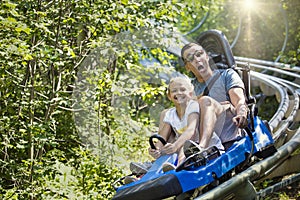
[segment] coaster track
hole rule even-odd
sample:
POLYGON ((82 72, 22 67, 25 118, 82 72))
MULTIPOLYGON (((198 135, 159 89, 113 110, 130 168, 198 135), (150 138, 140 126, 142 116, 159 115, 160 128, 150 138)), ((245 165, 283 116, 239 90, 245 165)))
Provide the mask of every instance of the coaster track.
POLYGON ((249 66, 251 70, 250 74, 252 87, 259 87, 264 95, 275 95, 279 103, 277 110, 273 116, 267 121, 272 132, 277 152, 271 156, 254 164, 244 171, 236 175, 212 190, 196 198, 197 200, 204 199, 232 199, 259 199, 284 187, 296 181, 300 181, 300 176, 299 155, 292 154, 300 147, 300 128, 299 124, 300 118, 299 106, 300 84, 300 68, 280 63, 241 57, 235 57, 238 67, 242 67, 249 66), (280 182, 258 191, 253 187, 268 178, 281 177, 286 175, 290 175, 290 177, 280 182))

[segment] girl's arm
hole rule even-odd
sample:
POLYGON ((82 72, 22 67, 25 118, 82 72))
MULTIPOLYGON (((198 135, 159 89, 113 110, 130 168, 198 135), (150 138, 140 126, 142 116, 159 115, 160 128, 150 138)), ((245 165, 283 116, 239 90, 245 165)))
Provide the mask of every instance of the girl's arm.
POLYGON ((186 140, 190 140, 193 136, 195 134, 195 130, 198 129, 199 129, 199 113, 194 112, 194 113, 189 114, 188 118, 188 122, 186 130, 185 130, 182 134, 174 143, 178 151, 183 146, 186 140))
MULTIPOLYGON (((166 109, 162 111, 160 116, 160 120, 158 134, 164 138, 166 140, 164 141, 169 141, 170 135, 171 137, 172 130, 170 124, 164 122, 163 120, 168 109, 166 109)), ((151 149, 151 147, 149 147, 148 151, 151 156, 156 159, 161 156, 162 153, 161 150, 163 148, 163 144, 159 141, 155 143, 156 149, 157 150, 151 149)))
POLYGON ((166 144, 162 149, 164 154, 171 154, 176 152, 180 150, 183 146, 185 142, 185 141, 191 139, 195 132, 195 130, 199 128, 198 126, 199 122, 199 113, 193 112, 195 113, 191 113, 188 117, 188 122, 186 130, 182 133, 182 134, 173 144, 169 143, 166 144))

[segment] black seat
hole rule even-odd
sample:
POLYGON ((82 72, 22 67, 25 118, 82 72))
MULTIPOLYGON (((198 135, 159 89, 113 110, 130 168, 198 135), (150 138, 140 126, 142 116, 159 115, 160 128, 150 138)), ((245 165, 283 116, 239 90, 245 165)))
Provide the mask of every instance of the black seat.
POLYGON ((201 33, 197 39, 196 40, 207 52, 209 56, 210 56, 217 66, 222 66, 219 68, 231 68, 235 69, 236 68, 236 64, 228 41, 226 37, 221 31, 213 29, 214 30, 209 30, 201 33))

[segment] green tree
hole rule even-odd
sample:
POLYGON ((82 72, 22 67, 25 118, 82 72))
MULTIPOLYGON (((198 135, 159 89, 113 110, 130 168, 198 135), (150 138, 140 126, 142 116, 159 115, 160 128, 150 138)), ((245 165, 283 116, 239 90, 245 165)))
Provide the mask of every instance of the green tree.
MULTIPOLYGON (((145 154, 144 141, 151 123, 146 116, 135 120, 134 115, 148 104, 156 103, 155 96, 164 93, 164 87, 156 89, 151 88, 152 83, 144 84, 142 74, 146 72, 138 63, 140 54, 136 51, 137 47, 143 49, 142 43, 134 44, 134 34, 138 32, 144 41, 153 42, 152 50, 162 36, 166 34, 165 29, 172 33, 172 26, 164 25, 166 21, 173 24, 180 13, 181 5, 167 1, 163 2, 153 1, 73 1, 15 1, 3 0, 1 4, 1 55, 0 117, 1 129, 1 167, 0 180, 1 198, 22 199, 41 199, 45 198, 66 199, 108 199, 114 193, 111 184, 119 176, 116 170, 116 164, 124 162, 126 159, 137 158, 145 154), (82 113, 82 120, 87 121, 85 113, 92 103, 96 114, 88 117, 96 117, 96 123, 82 123, 88 126, 93 125, 89 130, 96 129, 98 143, 91 144, 82 138, 86 132, 76 122, 81 119, 74 120, 74 114, 82 113), (87 99, 83 95, 79 102, 75 92, 80 86, 93 89, 87 99), (125 102, 125 109, 115 107, 112 103, 124 97, 124 93, 128 99, 134 99, 138 101, 125 102), (79 74, 89 72, 85 67, 92 67, 94 73, 81 80, 79 74), (96 58, 91 58, 97 50, 96 58), (129 33, 129 38, 122 33, 129 33), (117 118, 112 113, 120 114, 117 118), (129 84, 123 85, 130 80, 129 84)), ((160 70, 156 67, 148 70, 160 70)))

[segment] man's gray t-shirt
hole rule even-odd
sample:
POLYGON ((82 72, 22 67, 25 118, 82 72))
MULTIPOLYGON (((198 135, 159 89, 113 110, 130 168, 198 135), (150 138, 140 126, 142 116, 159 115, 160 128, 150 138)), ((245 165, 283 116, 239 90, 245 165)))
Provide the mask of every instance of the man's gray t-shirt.
MULTIPOLYGON (((203 83, 198 82, 197 79, 191 80, 195 88, 195 92, 197 96, 201 95, 204 91, 206 86, 211 82, 218 73, 221 76, 213 83, 209 89, 208 95, 214 99, 219 102, 229 101, 230 103, 230 98, 228 92, 231 88, 238 87, 244 89, 244 84, 237 72, 232 69, 218 69, 214 71, 213 75, 207 82, 203 83)), ((232 119, 235 115, 235 111, 232 105, 226 112, 226 118, 224 112, 224 116, 220 116, 216 125, 215 131, 220 138, 223 143, 229 141, 236 139, 240 135, 240 131, 237 126, 233 124, 232 119)))

